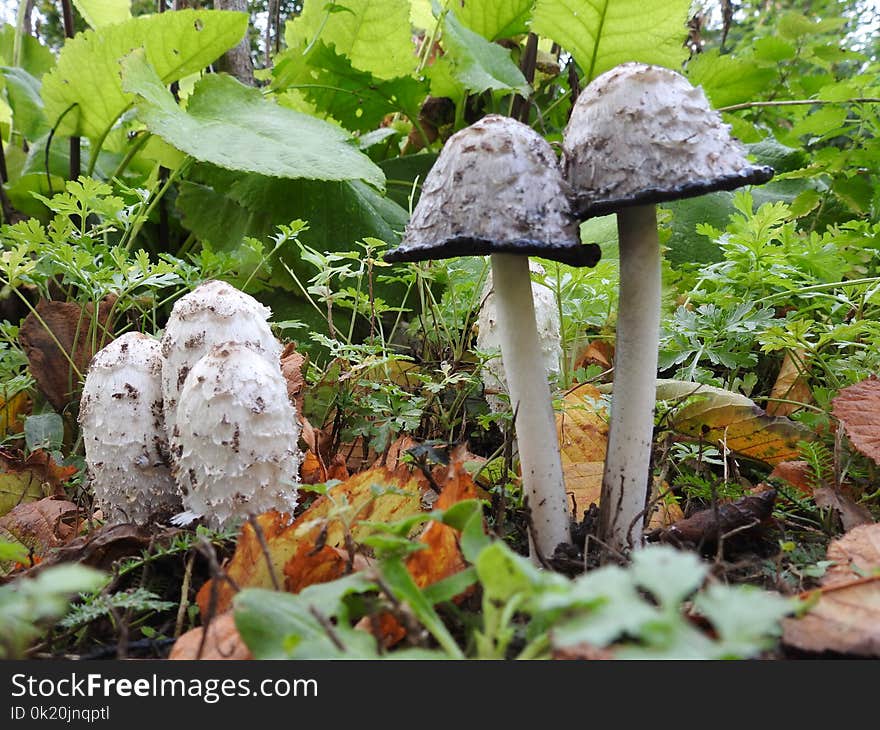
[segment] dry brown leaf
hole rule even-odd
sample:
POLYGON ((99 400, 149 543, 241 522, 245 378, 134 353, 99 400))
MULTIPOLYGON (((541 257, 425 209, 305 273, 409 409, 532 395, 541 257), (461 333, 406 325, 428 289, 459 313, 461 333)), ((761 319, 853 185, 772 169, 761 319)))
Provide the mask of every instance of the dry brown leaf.
POLYGON ((113 323, 109 321, 116 299, 115 295, 103 299, 98 308, 97 323, 94 323, 94 307, 91 303, 84 307, 74 302, 66 302, 41 300, 36 307, 36 313, 31 313, 23 320, 19 334, 19 340, 28 360, 29 369, 40 390, 57 411, 62 412, 77 395, 80 387, 80 376, 84 376, 88 365, 94 354, 113 339, 112 329, 113 323))
POLYGON ((870 378, 845 388, 832 401, 832 414, 842 422, 845 430, 852 444, 859 452, 880 464, 880 381, 873 374, 870 378))
POLYGON ((611 367, 613 362, 614 350, 613 345, 607 341, 603 340, 594 340, 576 357, 573 369, 576 370, 584 368, 592 364, 598 365, 606 370, 611 367))
POLYGON ((48 453, 41 449, 34 450, 26 459, 20 451, 0 448, 0 515, 6 514, 17 505, 51 496, 65 496, 63 484, 77 473, 77 468, 73 466, 61 466, 55 463, 48 453))
POLYGON ((837 491, 830 487, 823 487, 814 490, 813 495, 816 505, 821 508, 830 508, 835 510, 839 516, 844 530, 848 531, 861 525, 872 524, 874 520, 869 510, 856 502, 844 493, 837 491))
POLYGON ((148 527, 127 523, 104 526, 88 535, 75 538, 53 552, 38 567, 43 569, 51 565, 69 562, 76 562, 103 570, 111 570, 118 560, 132 556, 138 556, 152 544, 170 539, 181 530, 165 529, 160 532, 155 532, 148 527))
POLYGON ((776 464, 768 478, 777 478, 787 482, 801 492, 808 495, 812 495, 815 482, 815 477, 809 463, 805 461, 798 460, 796 461, 787 461, 776 464))
POLYGON ((789 416, 802 407, 798 403, 809 404, 813 401, 812 393, 808 383, 808 364, 806 360, 806 353, 802 350, 786 351, 770 396, 771 400, 767 404, 766 411, 769 416, 789 416), (779 402, 772 399, 777 399, 794 402, 779 402))
POLYGON ((369 567, 369 562, 363 555, 355 555, 349 568, 349 554, 344 550, 325 545, 318 550, 312 543, 304 543, 284 567, 285 583, 285 591, 296 593, 311 585, 328 582, 341 577, 350 572, 355 572, 369 567))
POLYGON ((19 542, 27 548, 33 556, 42 557, 52 548, 56 548, 66 543, 75 536, 79 517, 79 511, 77 505, 67 500, 48 498, 32 502, 20 504, 0 519, 0 539, 19 542))
POLYGON ((31 403, 26 391, 21 391, 8 400, 0 398, 0 436, 5 437, 13 434, 17 434, 23 432, 23 422, 21 417, 30 407, 31 403))
POLYGON ((863 656, 880 656, 880 524, 858 526, 828 546, 827 559, 834 562, 822 579, 818 602, 802 617, 784 619, 783 624, 783 643, 809 652, 822 652, 826 651, 863 656))
POLYGON ((173 660, 249 660, 253 657, 241 638, 235 626, 233 613, 231 611, 215 617, 209 624, 207 636, 202 647, 203 626, 193 629, 180 636, 173 646, 168 659, 173 660), (198 655, 201 646, 202 654, 198 655))
POLYGON ((305 453, 302 464, 300 468, 300 484, 311 485, 323 483, 327 481, 327 472, 320 460, 313 451, 310 450, 305 453))
POLYGON ((306 356, 297 352, 295 343, 288 343, 282 351, 280 362, 282 374, 286 381, 288 398, 295 407, 298 414, 303 413, 303 403, 304 379, 302 369, 306 362, 306 356))
MULTIPOLYGON (((283 577, 285 566, 304 544, 317 545, 322 531, 322 544, 340 548, 345 542, 345 530, 342 518, 350 519, 352 535, 356 540, 368 534, 373 528, 362 524, 369 521, 384 522, 395 521, 420 512, 421 494, 427 489, 422 478, 405 467, 394 470, 378 467, 356 475, 333 487, 327 495, 322 495, 290 525, 285 525, 280 515, 269 513, 258 516, 257 520, 267 545, 271 566, 267 561, 256 534, 248 523, 243 526, 234 554, 225 571, 239 587, 273 587, 272 575, 283 577), (387 490, 377 495, 374 488, 387 490)), ((207 615, 212 587, 216 585, 218 603, 215 610, 222 612, 229 608, 235 592, 226 580, 207 582, 198 593, 197 600, 203 615, 207 615)))

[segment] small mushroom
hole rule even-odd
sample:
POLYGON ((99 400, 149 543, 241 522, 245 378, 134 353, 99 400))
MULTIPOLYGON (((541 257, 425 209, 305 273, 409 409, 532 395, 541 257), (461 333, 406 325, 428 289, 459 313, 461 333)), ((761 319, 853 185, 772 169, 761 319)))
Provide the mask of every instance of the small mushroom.
POLYGON ((527 256, 534 255, 575 265, 595 265, 600 254, 597 245, 581 245, 578 228, 570 214, 566 191, 555 155, 547 142, 529 127, 508 117, 490 115, 451 136, 424 182, 422 192, 400 246, 386 254, 386 261, 418 261, 466 255, 490 255, 498 316, 498 334, 515 420, 524 491, 528 499, 533 529, 533 548, 542 556, 551 556, 558 544, 570 541, 569 517, 549 386, 540 351, 527 256))
POLYGON ((180 510, 181 499, 168 465, 168 448, 163 418, 161 380, 162 358, 158 341, 139 333, 131 332, 123 335, 106 346, 94 356, 87 372, 80 403, 79 422, 81 426, 89 478, 98 504, 102 507, 108 522, 130 521, 142 524, 154 517, 169 516, 180 510))
POLYGON ((183 495, 184 513, 174 520, 179 524, 195 517, 202 517, 213 526, 222 527, 236 520, 273 509, 291 514, 297 502, 297 478, 302 456, 297 446, 300 430, 295 411, 287 396, 286 382, 277 363, 270 362, 263 353, 244 343, 228 342, 214 347, 191 368, 180 394, 177 413, 179 454, 175 470, 183 495))
POLYGON ((246 344, 272 362, 279 363, 281 346, 273 335, 267 322, 271 311, 249 295, 224 282, 212 280, 203 283, 175 303, 165 329, 161 344, 163 358, 162 379, 165 420, 170 442, 172 463, 176 462, 179 452, 177 412, 179 394, 192 367, 217 344, 230 341, 246 344))
MULTIPOLYGON (((493 290, 493 278, 490 271, 483 288, 482 301, 477 323, 477 349, 485 353, 499 353, 484 363, 481 372, 488 405, 493 413, 500 413, 509 407, 509 400, 500 394, 509 394, 503 359, 500 355, 500 341, 497 306, 493 290)), ((550 383, 555 383, 559 375, 562 354, 559 310, 555 292, 544 284, 532 281, 532 290, 541 360, 550 383)), ((530 262, 530 271, 543 273, 543 268, 537 262, 530 262)))
POLYGON ((620 288, 610 429, 600 506, 600 539, 618 553, 641 544, 643 515, 647 499, 655 406, 660 310, 660 253, 654 204, 770 180, 774 170, 750 164, 740 143, 731 138, 730 129, 710 106, 702 90, 691 85, 683 76, 669 69, 637 63, 625 63, 595 78, 579 96, 564 135, 563 171, 573 190, 575 213, 582 219, 613 212, 617 213, 620 257, 620 288))

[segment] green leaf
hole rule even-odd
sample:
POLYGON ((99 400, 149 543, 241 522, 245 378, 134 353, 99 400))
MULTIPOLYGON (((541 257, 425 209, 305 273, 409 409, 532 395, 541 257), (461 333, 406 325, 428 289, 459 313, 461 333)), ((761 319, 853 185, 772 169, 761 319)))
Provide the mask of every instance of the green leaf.
POLYGON ((410 210, 410 198, 413 207, 417 204, 421 190, 421 185, 437 158, 435 153, 422 153, 390 158, 379 163, 386 177, 386 195, 405 210, 410 210))
POLYGON ((154 15, 140 16, 122 23, 87 31, 66 42, 59 56, 57 67, 43 79, 42 93, 49 122, 54 125, 68 107, 75 106, 65 117, 58 130, 60 134, 100 138, 133 101, 133 97, 122 90, 119 61, 134 49, 145 48, 146 58, 165 85, 201 70, 241 40, 247 28, 247 14, 225 11, 201 10, 184 10, 154 15))
POLYGON ((353 146, 344 131, 324 121, 280 106, 264 98, 258 89, 243 85, 230 75, 211 74, 199 81, 184 111, 165 88, 161 79, 148 62, 143 51, 135 51, 123 62, 123 83, 126 90, 138 95, 138 115, 153 133, 194 158, 225 168, 276 177, 328 180, 364 180, 378 187, 384 185, 384 176, 379 168, 353 146))
POLYGON ((766 90, 777 74, 776 68, 761 67, 749 58, 735 58, 730 55, 722 55, 716 50, 710 50, 696 56, 688 64, 687 75, 693 85, 702 86, 713 107, 723 107, 753 100, 766 90))
POLYGON ((334 48, 318 42, 307 56, 297 53, 288 54, 273 70, 273 89, 299 89, 315 108, 339 121, 346 128, 353 131, 368 131, 378 127, 386 115, 399 112, 414 120, 418 119, 421 104, 427 95, 427 84, 410 76, 385 80, 377 79, 371 74, 353 67, 350 59, 336 52, 334 48))
POLYGON ((537 0, 531 30, 551 39, 570 52, 585 74, 587 82, 618 64, 630 61, 636 61, 679 69, 686 55, 683 43, 687 35, 686 26, 691 0, 655 0, 651 2, 640 0, 537 0))
POLYGON ((451 11, 446 14, 443 24, 443 45, 446 52, 431 68, 432 95, 456 97, 461 95, 456 86, 471 93, 481 93, 487 90, 500 91, 514 91, 524 96, 529 95, 530 87, 517 65, 512 61, 509 50, 488 41, 480 35, 463 26, 451 11))
POLYGON ((6 96, 13 113, 14 128, 24 136, 27 140, 32 141, 49 132, 50 128, 46 119, 42 99, 40 95, 40 81, 20 67, 0 67, 0 73, 4 77, 6 84, 6 96))
POLYGON ((530 597, 546 588, 557 588, 569 584, 567 580, 558 574, 539 570, 530 560, 515 553, 502 542, 496 541, 480 552, 475 565, 486 599, 505 603, 515 596, 530 597))
POLYGON ((51 412, 27 417, 24 424, 25 443, 29 451, 41 448, 51 451, 60 450, 64 436, 64 423, 62 417, 56 413, 51 412))
MULTIPOLYGON (((31 75, 39 79, 54 67, 56 62, 54 54, 31 35, 24 35, 21 39, 20 57, 17 65, 31 75)), ((4 65, 11 66, 16 65, 14 57, 15 29, 12 25, 6 24, 0 30, 0 57, 4 65)))
POLYGON ((86 22, 92 28, 99 28, 104 26, 123 22, 131 18, 130 0, 72 0, 75 6, 86 22))
POLYGON ((535 0, 466 0, 455 5, 455 13, 463 25, 487 39, 492 41, 526 33, 528 29, 528 20, 530 19, 535 0))
POLYGON ((793 600, 750 586, 728 586, 720 584, 712 584, 698 595, 694 602, 695 608, 710 620, 719 636, 720 642, 718 658, 748 658, 773 644, 773 638, 779 634, 781 619, 794 612, 796 607, 793 600))
POLYGON ((246 589, 237 594, 234 600, 235 622, 242 639, 256 659, 323 659, 340 658, 357 659, 378 658, 376 639, 368 632, 353 629, 349 622, 349 610, 344 600, 350 596, 375 590, 376 585, 357 572, 337 580, 308 587, 296 595, 261 589, 246 589), (332 637, 326 628, 333 624, 332 637))
POLYGON ((288 21, 285 28, 285 39, 289 49, 306 49, 318 40, 335 47, 337 52, 348 57, 353 66, 385 79, 409 75, 415 70, 417 63, 416 50, 410 35, 410 4, 408 0, 331 0, 327 3, 307 2, 301 15, 288 21))
POLYGON ((696 227, 700 224, 708 224, 720 230, 725 228, 734 209, 733 204, 733 194, 725 190, 709 194, 665 203, 661 205, 672 212, 672 236, 667 244, 668 250, 665 255, 673 267, 692 264, 710 263, 720 261, 723 257, 720 249, 716 243, 697 233, 696 227))
POLYGON ((664 608, 677 608, 678 604, 697 590, 706 576, 707 568, 694 553, 681 551, 668 546, 656 546, 649 550, 639 550, 634 553, 630 574, 638 585, 652 593, 664 608))

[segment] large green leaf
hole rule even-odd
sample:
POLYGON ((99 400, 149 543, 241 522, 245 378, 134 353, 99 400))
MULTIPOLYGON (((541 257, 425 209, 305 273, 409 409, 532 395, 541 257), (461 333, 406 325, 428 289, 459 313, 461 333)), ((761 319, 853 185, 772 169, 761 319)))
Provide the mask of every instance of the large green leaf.
POLYGON ((532 23, 534 31, 555 41, 572 54, 589 81, 618 64, 630 61, 637 61, 678 69, 686 55, 683 43, 687 35, 686 22, 692 0, 580 0, 537 0, 532 23))
POLYGON ((536 0, 467 0, 464 2, 455 4, 455 12, 462 24, 477 33, 490 40, 505 38, 525 33, 528 29, 527 24, 536 0))
POLYGON ((710 50, 696 56, 688 65, 688 77, 692 84, 702 86, 708 98, 714 107, 722 107, 740 103, 757 98, 770 84, 775 78, 778 72, 775 68, 759 66, 753 59, 745 58, 738 59, 728 55, 720 55, 717 50, 710 50))
POLYGON ((380 78, 390 78, 410 75, 416 67, 417 59, 410 29, 410 4, 408 0, 331 0, 326 3, 314 1, 305 3, 303 14, 288 21, 285 28, 285 38, 289 49, 305 49, 317 40, 334 45, 338 52, 348 57, 354 67, 367 71, 380 78))
POLYGON ((119 61, 136 48, 144 48, 147 59, 163 82, 167 84, 201 70, 241 40, 248 26, 248 17, 244 13, 204 10, 184 10, 154 15, 137 17, 122 23, 87 31, 66 42, 54 70, 44 77, 42 91, 48 120, 53 124, 73 105, 59 126, 59 133, 99 138, 132 103, 133 97, 122 90, 119 61))
POLYGON ((336 126, 310 116, 282 107, 263 97, 259 90, 242 84, 231 76, 211 74, 199 81, 189 99, 186 111, 181 108, 147 60, 143 51, 136 51, 123 61, 123 88, 138 97, 138 115, 150 130, 178 149, 197 159, 228 169, 257 173, 273 177, 327 180, 364 180, 378 187, 384 186, 384 176, 380 169, 350 143, 348 135, 336 126))
POLYGON ((123 22, 131 18, 130 0, 73 0, 74 5, 90 27, 97 28, 112 24, 123 22))
POLYGON ((14 128, 29 140, 35 140, 50 130, 45 116, 42 99, 40 95, 40 81, 20 67, 2 66, 0 70, 0 74, 5 79, 7 100, 13 112, 14 118, 14 128))
POLYGON ((477 33, 466 28, 451 11, 446 14, 443 24, 443 45, 446 52, 431 68, 432 94, 436 96, 458 97, 463 89, 472 93, 481 93, 487 90, 504 91, 515 91, 524 96, 528 95, 530 87, 516 64, 512 61, 509 50, 488 41, 477 33))
POLYGON ((401 112, 411 119, 418 119, 420 106, 427 95, 427 85, 411 76, 384 80, 375 78, 372 74, 353 67, 349 58, 336 52, 334 48, 319 41, 308 54, 288 53, 273 71, 273 89, 298 89, 315 108, 337 120, 348 129, 354 131, 369 131, 378 127, 387 114, 401 112))
MULTIPOLYGON (((20 57, 17 65, 36 78, 40 78, 47 72, 55 66, 55 57, 51 51, 40 43, 36 38, 25 34, 21 39, 20 57)), ((15 39, 15 28, 10 25, 3 25, 0 29, 0 59, 4 65, 10 66, 15 65, 14 53, 15 39)))

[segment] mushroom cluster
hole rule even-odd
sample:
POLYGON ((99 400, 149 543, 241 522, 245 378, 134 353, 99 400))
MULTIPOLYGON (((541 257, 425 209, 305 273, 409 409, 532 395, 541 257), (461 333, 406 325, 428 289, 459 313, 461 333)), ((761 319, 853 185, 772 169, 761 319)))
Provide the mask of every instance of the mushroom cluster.
POLYGON ((271 333, 267 320, 271 312, 256 300, 222 281, 206 281, 174 305, 161 343, 136 332, 123 335, 95 355, 86 376, 80 410, 89 476, 98 502, 110 521, 126 520, 140 523, 177 513, 172 521, 181 525, 198 517, 216 528, 273 508, 291 514, 297 502, 297 479, 301 458, 298 446, 300 427, 280 367, 280 345, 271 333))

